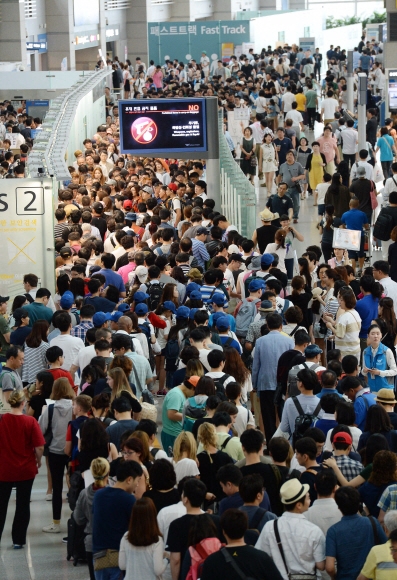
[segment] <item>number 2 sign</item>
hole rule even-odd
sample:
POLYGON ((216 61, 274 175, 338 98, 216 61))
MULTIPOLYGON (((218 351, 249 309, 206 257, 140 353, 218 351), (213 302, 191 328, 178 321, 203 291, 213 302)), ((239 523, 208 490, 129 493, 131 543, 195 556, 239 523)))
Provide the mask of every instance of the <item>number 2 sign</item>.
POLYGON ((20 187, 16 187, 16 211, 17 215, 44 215, 44 188, 38 187, 32 187, 28 188, 20 187))

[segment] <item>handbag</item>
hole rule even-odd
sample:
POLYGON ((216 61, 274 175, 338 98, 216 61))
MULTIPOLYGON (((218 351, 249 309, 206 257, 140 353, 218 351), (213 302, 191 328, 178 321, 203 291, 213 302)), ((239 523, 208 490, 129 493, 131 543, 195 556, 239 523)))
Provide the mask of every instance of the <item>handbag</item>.
POLYGON ((256 167, 257 165, 257 159, 255 155, 252 155, 250 159, 250 163, 251 167, 256 167))
POLYGON ((119 563, 118 564, 119 558, 119 550, 108 549, 107 550, 103 550, 93 555, 94 570, 97 571, 108 568, 118 567, 119 563))
POLYGON ((374 182, 371 179, 371 191, 370 189, 371 206, 372 210, 376 209, 378 206, 378 202, 376 194, 376 190, 374 182))
MULTIPOLYGON (((300 193, 302 192, 302 189, 300 184, 299 181, 295 181, 297 182, 293 182, 293 186, 295 187, 297 192, 300 193)), ((292 178, 292 174, 289 168, 288 169, 288 170, 292 178)))

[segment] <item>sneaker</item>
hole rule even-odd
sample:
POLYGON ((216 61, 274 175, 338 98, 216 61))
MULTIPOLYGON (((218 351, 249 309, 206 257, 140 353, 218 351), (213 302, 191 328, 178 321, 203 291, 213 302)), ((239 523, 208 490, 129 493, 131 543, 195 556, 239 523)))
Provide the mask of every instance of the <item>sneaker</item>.
POLYGON ((48 533, 60 533, 60 526, 59 524, 51 523, 51 524, 42 528, 42 531, 48 533))
POLYGON ((167 392, 164 390, 159 390, 158 392, 157 390, 156 396, 158 397, 162 397, 166 396, 167 392))
POLYGON ((296 218, 294 218, 293 221, 293 223, 298 223, 298 219, 296 218))
POLYGON ((264 183, 259 186, 261 187, 266 187, 266 184, 264 183))
POLYGON ((14 550, 18 550, 23 548, 23 545, 15 544, 13 544, 13 548, 14 550))
POLYGON ((68 541, 68 537, 63 537, 62 540, 63 543, 67 543, 68 541))
POLYGON ((46 494, 45 499, 47 501, 52 501, 52 493, 50 494, 46 494))

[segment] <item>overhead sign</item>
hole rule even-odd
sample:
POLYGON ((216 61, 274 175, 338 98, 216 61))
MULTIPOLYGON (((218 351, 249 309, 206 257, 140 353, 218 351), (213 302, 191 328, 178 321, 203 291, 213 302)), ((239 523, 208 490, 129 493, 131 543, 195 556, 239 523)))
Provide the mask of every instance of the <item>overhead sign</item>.
POLYGON ((0 295, 12 297, 23 292, 23 287, 22 283, 24 274, 33 273, 39 277, 42 287, 46 287, 53 293, 55 286, 53 223, 54 219, 53 196, 53 185, 50 179, 15 179, 13 180, 0 180, 0 234, 2 241, 2 250, 0 254, 0 295))
POLYGON ((34 117, 38 117, 42 119, 48 110, 51 102, 47 99, 41 100, 30 100, 26 101, 26 112, 29 116, 34 117))
POLYGON ((31 51, 40 51, 44 52, 47 51, 47 42, 45 41, 27 41, 26 44, 26 50, 31 51))
POLYGON ((388 92, 389 110, 397 110, 397 69, 390 69, 388 76, 388 92))
POLYGON ((75 49, 78 50, 83 48, 87 48, 91 47, 98 46, 100 38, 99 32, 92 30, 94 31, 88 31, 82 34, 76 34, 75 39, 75 49))
POLYGON ((120 148, 123 153, 130 153, 136 155, 150 155, 171 154, 188 151, 192 153, 207 151, 206 99, 193 98, 191 99, 151 99, 146 106, 142 100, 129 100, 119 101, 120 137, 120 148))
POLYGON ((194 58, 199 64, 202 51, 206 51, 208 57, 212 60, 222 58, 222 45, 228 43, 235 45, 242 45, 242 43, 250 42, 250 21, 244 21, 184 21, 182 22, 148 22, 149 59, 153 59, 156 64, 162 64, 167 58, 175 58, 185 63, 194 58))

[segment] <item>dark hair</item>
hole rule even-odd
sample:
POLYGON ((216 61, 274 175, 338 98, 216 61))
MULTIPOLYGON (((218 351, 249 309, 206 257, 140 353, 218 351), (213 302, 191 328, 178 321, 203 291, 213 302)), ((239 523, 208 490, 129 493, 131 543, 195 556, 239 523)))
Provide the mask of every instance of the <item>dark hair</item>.
POLYGON ((380 271, 387 276, 389 275, 390 271, 390 267, 387 261, 380 260, 373 263, 373 268, 376 270, 380 271))
POLYGON ((379 433, 374 433, 368 438, 366 446, 364 450, 361 450, 363 461, 364 466, 370 465, 372 463, 375 456, 378 451, 388 451, 390 450, 388 442, 385 436, 379 433))
POLYGON ((268 316, 266 320, 269 331, 278 329, 283 326, 282 325, 283 323, 282 318, 279 314, 275 313, 273 313, 268 316))
POLYGON ((360 494, 357 489, 350 486, 343 486, 345 487, 338 488, 335 493, 335 501, 340 511, 342 512, 343 516, 348 516, 357 514, 360 508, 360 494))
POLYGON ((247 429, 241 434, 240 439, 241 444, 247 453, 258 453, 261 451, 264 441, 264 437, 261 431, 254 429, 247 429))
MULTIPOLYGON (((328 393, 323 396, 320 400, 321 408, 325 413, 333 414, 335 411, 340 398, 338 394, 328 393)), ((332 371, 327 371, 330 372, 332 371)))
MULTIPOLYGON (((157 519, 157 510, 152 500, 148 497, 143 497, 137 500, 132 509, 128 533, 128 541, 135 546, 149 546, 158 542, 159 539, 162 535, 159 529, 157 519)), ((129 460, 123 463, 131 463, 129 460)))
POLYGON ((95 451, 101 449, 107 449, 109 441, 109 437, 103 422, 97 419, 91 419, 84 421, 80 429, 80 433, 81 451, 95 451))
POLYGON ((143 475, 143 471, 142 468, 138 462, 131 460, 127 461, 120 461, 117 467, 116 474, 117 479, 119 482, 123 482, 130 477, 134 479, 143 475))
POLYGON ((310 437, 304 437, 296 441, 295 446, 295 451, 299 454, 308 456, 310 460, 315 460, 317 455, 317 449, 316 442, 310 437))
POLYGON ((272 437, 268 446, 269 451, 274 461, 279 462, 285 462, 288 458, 291 451, 291 447, 287 439, 283 437, 272 437))
POLYGON ((136 427, 136 430, 139 431, 145 432, 148 436, 149 438, 157 433, 157 426, 156 422, 149 419, 141 419, 136 427))
POLYGON ((183 494, 189 501, 192 507, 200 507, 203 502, 204 502, 207 491, 206 485, 200 480, 195 478, 187 480, 183 488, 183 494))
POLYGON ((217 471, 216 476, 217 481, 221 483, 225 484, 229 482, 238 487, 240 484, 243 477, 240 469, 236 465, 232 464, 228 464, 223 466, 217 471))
POLYGON ((166 459, 157 459, 149 469, 149 479, 153 490, 168 490, 175 487, 176 483, 176 477, 175 470, 171 462, 166 459))
POLYGON ((380 283, 374 280, 374 278, 368 275, 365 275, 360 278, 360 286, 364 292, 370 292, 374 299, 375 298, 380 299, 382 295, 382 287, 380 283))
POLYGON ((344 356, 341 362, 342 367, 343 371, 347 374, 351 374, 357 369, 358 365, 357 358, 353 355, 347 355, 345 356, 344 356))
POLYGON ((315 477, 314 483, 318 496, 326 497, 330 497, 338 483, 336 475, 332 469, 324 469, 319 471, 315 477))
POLYGON ((52 374, 48 371, 40 371, 36 376, 37 380, 42 383, 41 391, 41 395, 46 399, 49 399, 50 397, 54 381, 54 378, 52 374))
POLYGON ((226 536, 232 540, 237 540, 243 538, 245 533, 248 528, 248 518, 247 514, 239 509, 232 508, 225 511, 220 518, 220 522, 222 530, 226 535, 226 536))
POLYGON ((49 363, 55 363, 56 360, 61 356, 63 356, 63 351, 60 347, 56 346, 52 346, 47 349, 45 355, 46 353, 46 358, 49 363))
POLYGON ((201 376, 196 386, 195 391, 195 395, 204 395, 208 396, 215 395, 216 393, 216 389, 214 381, 211 377, 207 376, 201 376))
POLYGON ((385 410, 383 406, 379 405, 373 405, 369 407, 366 417, 366 421, 364 431, 366 432, 370 432, 371 434, 391 431, 393 428, 391 424, 390 419, 388 414, 385 410))
POLYGON ((195 546, 203 540, 207 538, 217 538, 218 536, 217 528, 213 520, 209 514, 203 513, 205 514, 198 515, 192 519, 189 529, 187 546, 195 546))
POLYGON ((210 368, 218 368, 222 362, 224 362, 226 359, 224 352, 222 350, 212 349, 208 354, 208 358, 207 356, 208 363, 210 366, 210 368))
POLYGON ((252 474, 244 476, 239 486, 239 492, 241 497, 245 503, 253 503, 256 499, 258 494, 263 493, 264 489, 264 481, 262 476, 258 474, 252 474))
POLYGON ((336 420, 338 424, 342 424, 350 426, 354 425, 356 419, 355 412, 353 404, 348 402, 343 399, 340 399, 337 404, 335 410, 336 415, 335 416, 336 420))
POLYGON ((70 327, 72 323, 71 315, 67 312, 62 311, 58 314, 57 319, 57 327, 61 332, 66 332, 70 327))
POLYGON ((338 297, 339 297, 343 300, 347 309, 353 309, 356 305, 357 301, 355 295, 353 291, 350 287, 344 287, 339 290, 338 297))
POLYGON ((303 386, 306 390, 311 391, 315 394, 319 393, 321 389, 319 381, 316 373, 309 369, 300 369, 297 374, 297 379, 302 382, 303 386))
POLYGON ((42 342, 48 343, 47 334, 49 327, 49 323, 45 320, 36 320, 33 325, 32 329, 30 333, 26 338, 25 343, 30 348, 38 348, 42 342))

